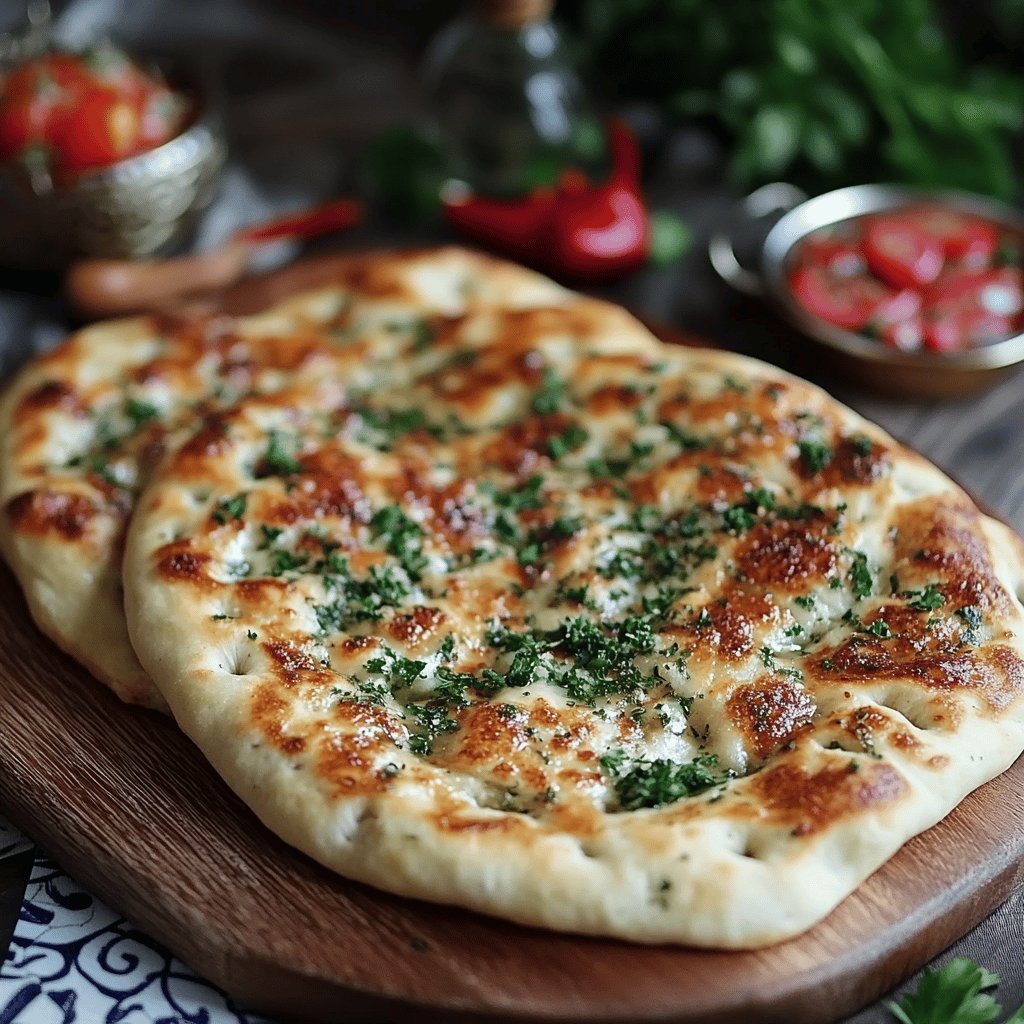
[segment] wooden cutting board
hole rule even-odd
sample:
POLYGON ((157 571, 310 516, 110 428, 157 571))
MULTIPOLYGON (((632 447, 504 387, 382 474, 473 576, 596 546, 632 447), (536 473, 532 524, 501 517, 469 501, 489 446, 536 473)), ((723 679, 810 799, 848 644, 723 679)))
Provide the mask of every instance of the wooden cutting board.
MULTIPOLYGON (((839 1019, 887 991, 992 912, 1024 879, 1024 760, 966 799, 946 820, 910 842, 819 925, 801 937, 767 950, 735 953, 652 947, 541 932, 460 910, 394 897, 335 876, 273 836, 222 783, 191 743, 160 715, 122 705, 34 628, 10 573, 0 568, 0 808, 81 882, 246 1006, 285 1020, 358 1024, 374 1022, 597 1022, 699 1024, 808 1024, 839 1019)), ((221 308, 248 310, 329 273, 329 260, 233 291, 221 308)))

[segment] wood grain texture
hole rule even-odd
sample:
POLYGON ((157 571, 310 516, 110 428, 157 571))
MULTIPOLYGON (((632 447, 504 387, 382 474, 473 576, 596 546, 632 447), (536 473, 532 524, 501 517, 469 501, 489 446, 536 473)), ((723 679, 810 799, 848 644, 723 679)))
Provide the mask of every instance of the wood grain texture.
MULTIPOLYGON (((737 953, 652 947, 542 932, 459 910, 394 897, 335 876, 269 833, 219 779, 190 742, 160 715, 121 704, 35 630, 9 572, 0 572, 0 801, 8 815, 86 886, 244 1004, 284 1020, 327 1022, 561 1022, 695 1024, 807 1024, 840 1018, 884 993, 985 917, 1024 880, 1024 760, 965 800, 947 819, 909 843, 822 923, 802 937, 764 951, 737 953)), ((218 308, 235 311, 253 310, 331 272, 333 257, 242 285, 225 296, 218 308)))

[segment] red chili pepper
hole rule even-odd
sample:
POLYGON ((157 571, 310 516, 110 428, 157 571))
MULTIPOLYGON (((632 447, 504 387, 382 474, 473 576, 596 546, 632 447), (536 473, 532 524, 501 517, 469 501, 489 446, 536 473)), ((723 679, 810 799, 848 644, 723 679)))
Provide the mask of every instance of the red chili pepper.
POLYGON ((362 215, 362 206, 357 200, 343 199, 275 219, 237 232, 235 236, 236 241, 247 243, 258 243, 289 239, 307 239, 335 231, 344 230, 358 222, 362 215))
POLYGON ((642 266, 648 259, 648 217, 643 201, 636 189, 614 182, 581 192, 561 194, 556 198, 551 227, 549 257, 550 265, 564 275, 578 280, 595 281, 615 277, 642 266))
POLYGON ((573 167, 564 172, 556 190, 539 189, 518 200, 496 200, 472 195, 443 201, 444 211, 449 223, 466 236, 506 254, 528 261, 567 278, 590 281, 612 278, 645 264, 649 251, 648 216, 639 185, 639 150, 630 132, 621 122, 613 121, 608 127, 608 146, 613 168, 607 182, 593 186, 573 167))
POLYGON ((446 218, 451 226, 469 238, 510 256, 524 260, 537 260, 547 237, 555 200, 554 192, 550 189, 539 189, 522 198, 515 200, 497 200, 470 194, 453 199, 445 199, 443 207, 446 218))
POLYGON ((649 257, 649 235, 647 210, 639 188, 639 150, 631 133, 620 121, 611 121, 608 130, 608 143, 613 169, 607 183, 582 189, 559 190, 551 223, 550 252, 554 268, 567 276, 580 280, 594 281, 615 277, 642 266, 649 257))

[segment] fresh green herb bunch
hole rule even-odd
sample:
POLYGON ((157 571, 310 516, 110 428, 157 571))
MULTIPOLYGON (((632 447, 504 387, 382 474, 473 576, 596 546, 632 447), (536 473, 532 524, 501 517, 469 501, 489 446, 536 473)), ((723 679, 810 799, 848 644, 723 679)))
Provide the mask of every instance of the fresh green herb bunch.
POLYGON ((616 96, 655 101, 673 116, 706 118, 725 132, 732 142, 731 170, 736 183, 746 187, 781 176, 818 190, 860 181, 890 179, 923 185, 961 187, 1009 199, 1016 194, 1012 139, 1024 126, 1024 79, 992 65, 967 66, 941 23, 935 0, 736 0, 723 5, 697 0, 563 0, 558 11, 575 26, 594 78, 603 78, 616 96))

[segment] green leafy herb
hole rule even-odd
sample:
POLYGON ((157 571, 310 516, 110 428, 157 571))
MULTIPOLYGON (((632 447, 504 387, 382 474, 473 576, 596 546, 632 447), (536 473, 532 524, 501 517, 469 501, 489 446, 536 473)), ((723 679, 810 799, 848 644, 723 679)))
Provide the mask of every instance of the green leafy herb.
POLYGON ((956 614, 965 623, 964 640, 968 643, 979 643, 979 633, 984 621, 982 612, 977 606, 969 605, 957 610, 956 614))
POLYGON ((340 588, 341 596, 333 602, 313 606, 320 634, 326 635, 346 629, 355 622, 379 620, 385 607, 396 607, 408 596, 409 590, 389 566, 371 566, 367 577, 361 579, 351 576, 345 559, 329 556, 329 570, 341 578, 340 588))
POLYGON ((580 448, 589 438, 588 432, 577 424, 572 423, 561 434, 551 437, 548 441, 548 453, 554 459, 560 459, 565 455, 580 448))
POLYGON ((859 551, 849 550, 853 560, 848 576, 854 596, 859 600, 869 596, 872 592, 874 584, 874 578, 868 563, 867 556, 859 551))
POLYGON ((693 233, 681 218, 669 211, 657 211, 649 214, 649 258, 652 265, 656 267, 669 266, 679 261, 689 249, 693 241, 693 233))
POLYGON ((816 474, 820 472, 826 467, 833 457, 832 448, 819 440, 805 439, 798 443, 799 452, 803 463, 811 474, 816 474))
POLYGON ((624 758, 621 751, 600 758, 602 768, 614 776, 613 783, 621 805, 625 811, 659 807, 699 793, 725 782, 733 776, 730 772, 716 772, 717 757, 713 755, 702 755, 689 762, 679 763, 668 759, 634 760, 629 769, 623 771, 624 758))
POLYGON ((775 498, 771 492, 763 488, 758 488, 751 492, 745 501, 729 508, 723 513, 723 521, 726 528, 740 534, 748 531, 757 523, 759 515, 763 512, 769 512, 775 509, 775 498))
POLYGON ((155 404, 132 398, 128 398, 125 403, 124 411, 126 416, 131 420, 135 428, 158 417, 160 412, 159 408, 155 404))
POLYGON ((370 525, 374 540, 385 539, 387 551, 398 559, 403 568, 413 581, 418 581, 429 560, 422 554, 421 545, 422 531, 418 524, 409 519, 398 505, 383 507, 373 515, 370 525))
POLYGON ((851 439, 853 449, 856 455, 860 457, 866 457, 870 455, 873 449, 873 443, 870 438, 864 435, 854 435, 851 439))
MULTIPOLYGON (((944 27, 943 8, 934 0, 889 5, 863 0, 794 0, 782 4, 740 0, 724 5, 646 0, 615 4, 602 0, 567 0, 558 10, 573 24, 592 69, 619 99, 658 103, 667 115, 709 121, 731 140, 730 175, 741 188, 772 180, 793 181, 818 193, 857 181, 881 179, 980 191, 1012 200, 1017 188, 1013 145, 1024 122, 1024 102, 1014 64, 979 63, 970 32, 962 39, 944 27), (679 63, 680 48, 694 41, 687 62, 679 63)), ((1019 37, 1006 53, 1019 53, 1019 37)))
POLYGON ((551 367, 545 367, 540 386, 532 400, 532 408, 534 412, 543 415, 553 414, 558 411, 566 392, 566 384, 551 367))
MULTIPOLYGON (((887 1004, 892 1015, 902 1024, 993 1024, 1000 1015, 1000 1006, 992 996, 984 991, 998 985, 999 977, 968 958, 954 958, 939 970, 925 970, 915 991, 904 995, 897 1003, 891 1002, 887 1004)), ((1006 1020, 1005 1024, 1024 1024, 1024 1005, 1006 1020)))
POLYGON ((245 513, 247 502, 247 493, 241 493, 230 498, 222 500, 212 513, 214 519, 218 524, 225 525, 229 519, 240 520, 245 513))
POLYGON ((278 577, 287 572, 300 569, 308 563, 309 556, 304 553, 294 553, 281 549, 276 549, 271 552, 270 559, 270 567, 269 571, 271 576, 278 577))
POLYGON ((286 438, 284 434, 277 431, 271 431, 267 448, 262 461, 267 473, 284 475, 296 473, 301 470, 301 465, 294 456, 295 441, 286 438))
POLYGON ((945 602, 944 596, 935 584, 928 584, 922 591, 903 591, 902 596, 914 598, 909 604, 910 608, 923 611, 932 611, 942 606, 945 602))

